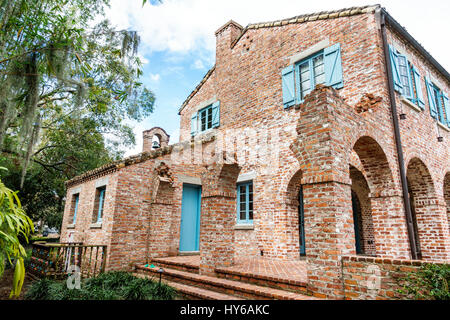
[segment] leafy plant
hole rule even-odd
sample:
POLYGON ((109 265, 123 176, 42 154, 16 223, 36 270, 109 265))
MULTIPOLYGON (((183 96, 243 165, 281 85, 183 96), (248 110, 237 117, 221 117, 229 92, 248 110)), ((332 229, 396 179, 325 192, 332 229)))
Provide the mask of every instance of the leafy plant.
POLYGON ((449 288, 450 276, 450 264, 430 264, 423 265, 416 273, 409 273, 405 276, 398 279, 398 281, 401 285, 401 289, 398 290, 398 292, 408 297, 423 300, 450 300, 450 292, 449 288))
POLYGON ((173 288, 163 283, 159 287, 159 283, 149 279, 142 279, 134 277, 131 273, 120 272, 110 272, 101 274, 95 277, 83 280, 81 284, 81 289, 68 289, 65 282, 53 280, 43 279, 33 282, 26 294, 24 299, 35 300, 171 300, 175 298, 177 292, 173 288))
POLYGON ((15 259, 15 268, 11 294, 10 297, 19 297, 24 280, 25 274, 24 258, 28 256, 19 239, 21 235, 27 242, 29 235, 33 229, 33 224, 23 210, 19 199, 17 193, 6 187, 0 179, 0 277, 3 274, 6 262, 12 265, 15 259))

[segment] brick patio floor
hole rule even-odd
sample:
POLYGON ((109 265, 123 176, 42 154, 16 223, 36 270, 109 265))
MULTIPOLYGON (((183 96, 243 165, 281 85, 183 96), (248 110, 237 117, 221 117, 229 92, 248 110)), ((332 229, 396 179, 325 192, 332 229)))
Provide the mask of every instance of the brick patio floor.
MULTIPOLYGON (((227 270, 232 272, 247 273, 276 279, 293 280, 307 283, 307 264, 305 260, 295 261, 290 261, 270 259, 261 257, 262 258, 241 258, 236 260, 233 266, 225 268, 220 268, 223 270, 227 270)), ((199 254, 194 256, 181 256, 162 258, 165 260, 197 267, 200 265, 200 258, 199 254)))

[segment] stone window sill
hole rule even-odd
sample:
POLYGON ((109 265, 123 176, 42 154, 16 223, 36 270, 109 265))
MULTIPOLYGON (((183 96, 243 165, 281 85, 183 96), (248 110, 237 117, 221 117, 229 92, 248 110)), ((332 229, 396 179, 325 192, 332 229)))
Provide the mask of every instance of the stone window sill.
POLYGON ((67 229, 75 229, 75 224, 68 224, 67 227, 67 229))
POLYGON ((102 227, 102 223, 93 223, 90 225, 90 229, 101 229, 102 227))
POLYGON ((235 228, 235 230, 254 230, 254 225, 236 225, 235 228))
POLYGON ((414 110, 418 112, 422 112, 422 109, 418 107, 418 106, 414 104, 406 98, 402 96, 401 99, 401 101, 414 110))
POLYGON ((450 132, 450 129, 439 121, 437 121, 437 122, 439 126, 440 127, 445 130, 445 131, 450 132))

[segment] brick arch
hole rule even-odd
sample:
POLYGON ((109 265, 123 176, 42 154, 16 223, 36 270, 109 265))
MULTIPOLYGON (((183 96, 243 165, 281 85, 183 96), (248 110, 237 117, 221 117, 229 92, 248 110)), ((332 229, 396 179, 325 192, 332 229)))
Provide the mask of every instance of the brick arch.
POLYGON ((297 199, 301 184, 303 176, 303 172, 298 165, 293 167, 285 177, 282 182, 282 186, 281 186, 283 194, 285 197, 286 204, 287 203, 299 204, 297 199))
POLYGON ((154 127, 154 128, 147 130, 143 132, 143 151, 151 151, 152 149, 152 144, 154 135, 158 138, 159 142, 161 148, 168 146, 170 138, 170 137, 165 130, 159 127, 154 127))
POLYGON ((357 154, 362 165, 362 170, 365 174, 367 181, 371 191, 372 195, 378 196, 387 194, 391 194, 395 192, 395 185, 390 164, 384 151, 380 144, 373 138, 369 136, 360 136, 354 144, 352 150, 357 154))
POLYGON ((424 259, 428 260, 439 259, 447 259, 449 254, 449 239, 448 220, 446 210, 442 205, 439 205, 439 199, 433 179, 428 168, 422 160, 417 157, 413 157, 409 162, 407 166, 407 175, 408 187, 411 199, 411 204, 413 215, 416 221, 416 233, 418 237, 423 260, 424 259))

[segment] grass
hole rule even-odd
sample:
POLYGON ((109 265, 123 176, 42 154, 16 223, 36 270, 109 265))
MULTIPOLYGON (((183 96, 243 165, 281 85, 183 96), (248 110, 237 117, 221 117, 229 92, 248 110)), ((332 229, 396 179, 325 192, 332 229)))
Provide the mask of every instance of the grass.
POLYGON ((80 289, 68 289, 65 281, 58 281, 44 278, 33 282, 27 291, 25 298, 27 300, 172 300, 176 298, 176 290, 162 282, 160 288, 157 281, 138 278, 127 272, 107 272, 92 278, 82 280, 80 289))

